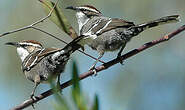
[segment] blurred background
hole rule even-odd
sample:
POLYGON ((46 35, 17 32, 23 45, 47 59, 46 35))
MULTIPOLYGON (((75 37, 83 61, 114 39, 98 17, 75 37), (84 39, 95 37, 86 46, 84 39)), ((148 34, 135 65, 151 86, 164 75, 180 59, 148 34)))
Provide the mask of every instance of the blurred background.
MULTIPOLYGON (((87 101, 90 105, 96 93, 99 98, 101 110, 184 110, 185 106, 185 42, 185 32, 183 32, 169 41, 153 47, 135 56, 124 61, 124 65, 117 64, 106 70, 101 72, 95 77, 90 77, 80 82, 87 101)), ((101 11, 105 16, 122 18, 130 21, 134 21, 136 24, 155 19, 163 16, 177 14, 181 15, 181 22, 174 24, 169 24, 161 26, 145 31, 136 37, 132 39, 130 43, 128 43, 123 53, 129 52, 128 51, 138 47, 147 42, 161 37, 183 25, 185 21, 185 0, 110 0, 105 2, 105 0, 61 0, 59 5, 62 7, 65 14, 75 29, 78 30, 76 19, 74 18, 75 13, 69 10, 65 10, 66 6, 88 4, 94 6, 101 11)), ((0 110, 6 110, 11 108, 29 98, 31 92, 33 88, 33 83, 25 79, 20 67, 21 66, 21 62, 14 47, 6 46, 3 44, 10 41, 16 41, 32 39, 37 40, 45 45, 45 47, 64 47, 64 44, 59 41, 55 40, 40 32, 30 29, 0 38, 0 110)), ((2 33, 28 25, 45 16, 45 14, 41 5, 37 0, 0 0, 0 33, 2 33)), ((80 73, 86 72, 93 63, 94 60, 76 51, 72 56, 72 60, 69 61, 65 71, 62 76, 61 82, 65 82, 71 78, 71 61, 73 60, 77 61, 80 73)), ((49 20, 45 21, 37 26, 68 42, 72 39, 63 32, 53 23, 49 20)), ((35 105, 37 110, 54 110, 55 99, 51 96, 39 102, 35 105)), ((70 104, 71 86, 63 90, 63 95, 70 104)), ((101 60, 108 61, 116 57, 117 52, 105 54, 101 60)), ((45 84, 41 84, 38 88, 36 94, 43 92, 51 88, 45 84)), ((99 55, 96 52, 91 50, 89 47, 86 47, 86 52, 96 57, 99 55)), ((33 108, 29 107, 25 110, 30 110, 33 108)))

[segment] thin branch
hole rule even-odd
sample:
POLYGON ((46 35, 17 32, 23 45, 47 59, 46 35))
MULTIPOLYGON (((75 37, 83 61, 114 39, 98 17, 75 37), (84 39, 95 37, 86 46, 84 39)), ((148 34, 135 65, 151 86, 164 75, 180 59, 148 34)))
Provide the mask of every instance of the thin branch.
POLYGON ((78 51, 91 58, 100 62, 104 64, 105 62, 92 56, 88 54, 81 50, 78 50, 78 51))
MULTIPOLYGON (((185 25, 182 26, 176 30, 161 38, 157 40, 154 40, 150 42, 146 43, 140 47, 129 52, 121 56, 121 59, 119 58, 114 59, 108 62, 97 67, 96 68, 97 72, 103 71, 104 70, 118 63, 122 60, 124 60, 136 55, 137 54, 145 50, 146 49, 158 44, 169 40, 175 36, 176 35, 185 30, 185 25)), ((51 89, 47 91, 39 95, 38 95, 36 100, 29 99, 25 101, 21 104, 11 109, 14 110, 18 110, 23 109, 49 96, 53 94, 52 91, 52 89, 51 89)), ((79 79, 81 80, 86 78, 94 74, 94 72, 93 71, 90 71, 80 74, 79 79)), ((61 89, 63 89, 71 85, 72 85, 72 80, 70 80, 62 84, 61 85, 61 89)))
POLYGON ((53 38, 54 38, 64 43, 64 44, 68 44, 68 43, 61 39, 53 35, 52 34, 41 29, 36 27, 31 27, 34 29, 41 32, 46 34, 53 38))
MULTIPOLYGON (((0 37, 2 37, 6 35, 18 32, 24 30, 32 28, 39 31, 43 32, 49 35, 58 40, 62 41, 62 42, 67 44, 68 43, 56 37, 49 33, 47 33, 44 31, 38 28, 34 27, 36 25, 40 23, 45 21, 46 19, 50 17, 53 11, 57 4, 58 4, 59 0, 57 0, 57 1, 53 7, 50 11, 48 15, 38 20, 27 26, 22 27, 18 29, 6 32, 0 35, 0 37)), ((42 0, 39 1, 42 2, 42 0)))
POLYGON ((17 32, 31 28, 36 25, 42 22, 51 16, 52 13, 57 4, 58 4, 59 0, 57 0, 55 4, 51 10, 50 11, 48 15, 35 22, 30 25, 24 27, 14 30, 1 34, 0 37, 4 37, 3 36, 17 32))
MULTIPOLYGON (((50 17, 53 12, 59 1, 60 0, 57 0, 55 4, 47 16, 37 21, 31 25, 29 26, 33 26, 42 22, 45 20, 50 17)), ((41 2, 43 1, 41 0, 40 0, 41 2)))

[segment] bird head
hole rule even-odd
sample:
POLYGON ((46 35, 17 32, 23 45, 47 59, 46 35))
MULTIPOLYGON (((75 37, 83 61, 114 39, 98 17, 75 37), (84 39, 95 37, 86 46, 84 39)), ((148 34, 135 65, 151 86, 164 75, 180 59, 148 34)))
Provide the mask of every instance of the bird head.
POLYGON ((101 12, 94 7, 89 5, 83 5, 78 7, 70 6, 65 9, 70 9, 76 11, 76 17, 78 22, 79 28, 79 33, 81 29, 91 18, 98 16, 102 16, 101 12))
POLYGON ((100 11, 94 7, 90 5, 83 5, 78 7, 70 6, 65 9, 70 9, 76 11, 76 14, 79 15, 83 15, 88 17, 89 18, 95 16, 101 16, 102 15, 100 11))
POLYGON ((24 60, 28 55, 33 53, 37 51, 42 49, 43 48, 41 44, 42 43, 37 42, 39 41, 31 40, 23 40, 25 41, 15 42, 9 42, 5 44, 7 45, 11 45, 17 48, 17 52, 22 61, 24 61, 24 60))

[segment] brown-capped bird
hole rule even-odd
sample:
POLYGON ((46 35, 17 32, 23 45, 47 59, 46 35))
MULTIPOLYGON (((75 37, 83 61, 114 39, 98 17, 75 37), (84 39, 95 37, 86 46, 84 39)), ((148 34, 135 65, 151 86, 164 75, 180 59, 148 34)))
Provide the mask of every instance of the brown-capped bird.
POLYGON ((48 82, 49 78, 54 79, 58 77, 57 86, 61 85, 60 84, 60 74, 64 71, 66 63, 67 63, 71 54, 80 47, 79 45, 72 43, 70 43, 63 48, 44 48, 40 42, 33 40, 23 40, 25 41, 17 42, 9 42, 5 44, 7 45, 11 45, 16 47, 17 48, 17 52, 22 62, 22 70, 25 75, 27 79, 31 80, 35 85, 33 90, 31 94, 31 98, 33 98, 36 88, 39 84, 44 82, 48 82))
MULTIPOLYGON (((155 27, 159 25, 175 22, 179 21, 179 15, 175 15, 163 17, 155 20, 137 25, 136 25, 132 22, 124 20, 120 18, 112 18, 103 16, 101 12, 99 10, 92 6, 88 5, 84 5, 77 7, 75 7, 71 6, 66 8, 69 9, 76 11, 76 17, 78 22, 79 28, 79 33, 81 37, 81 40, 77 43, 83 46, 86 44, 96 51, 98 51, 99 55, 98 59, 99 59, 103 56, 106 51, 114 51, 120 49, 117 56, 118 58, 120 57, 123 50, 127 43, 128 42, 130 41, 132 37, 136 36, 143 31, 149 28, 155 27)), ((96 65, 97 61, 96 61, 90 69, 94 69, 95 65, 96 65)))

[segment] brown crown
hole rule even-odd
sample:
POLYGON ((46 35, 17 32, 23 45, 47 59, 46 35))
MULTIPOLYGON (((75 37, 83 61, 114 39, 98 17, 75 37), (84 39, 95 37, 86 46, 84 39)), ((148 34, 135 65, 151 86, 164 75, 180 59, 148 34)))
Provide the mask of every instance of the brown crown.
POLYGON ((21 42, 30 43, 37 44, 41 46, 43 45, 39 42, 35 40, 25 40, 21 42))
POLYGON ((80 7, 86 7, 91 8, 99 12, 100 14, 101 12, 93 6, 89 5, 83 5, 80 7))

